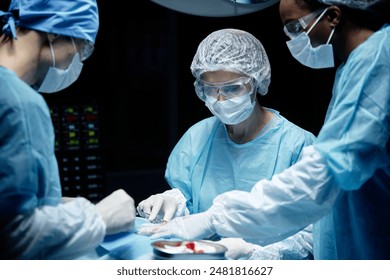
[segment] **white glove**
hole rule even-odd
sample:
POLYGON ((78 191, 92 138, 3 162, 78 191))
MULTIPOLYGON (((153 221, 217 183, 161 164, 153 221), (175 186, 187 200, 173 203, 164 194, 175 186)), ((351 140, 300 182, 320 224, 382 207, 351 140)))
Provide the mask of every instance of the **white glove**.
POLYGON ((148 198, 140 202, 137 207, 137 210, 140 216, 146 218, 150 221, 158 223, 171 220, 175 214, 178 206, 176 200, 172 197, 160 194, 156 194, 151 196, 148 198))
POLYGON ((225 252, 225 257, 229 258, 230 259, 249 259, 252 254, 254 250, 254 246, 252 243, 248 243, 242 239, 240 238, 224 238, 216 242, 224 246, 228 249, 226 253, 225 252))
POLYGON ((196 240, 208 238, 212 236, 215 232, 211 219, 211 215, 206 212, 191 215, 182 217, 178 217, 168 222, 161 224, 142 224, 139 228, 137 233, 143 235, 151 235, 151 239, 166 238, 179 238, 185 240, 196 240))
POLYGON ((111 194, 103 199, 95 205, 97 211, 102 217, 106 225, 106 234, 108 235, 126 231, 130 231, 134 228, 135 224, 135 207, 133 198, 128 195, 123 189, 120 189, 115 191, 111 194))

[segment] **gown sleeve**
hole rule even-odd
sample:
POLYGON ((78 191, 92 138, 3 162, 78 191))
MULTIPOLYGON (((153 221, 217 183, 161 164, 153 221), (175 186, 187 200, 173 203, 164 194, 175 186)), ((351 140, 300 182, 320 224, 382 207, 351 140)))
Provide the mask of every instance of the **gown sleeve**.
POLYGON ((60 204, 56 206, 45 206, 34 209, 32 213, 19 215, 5 226, 1 231, 1 236, 7 236, 6 241, 9 256, 13 259, 76 259, 83 255, 93 252, 103 240, 105 235, 105 225, 103 220, 97 213, 93 204, 87 200, 80 197, 64 204, 60 204))
POLYGON ((329 212, 339 195, 340 191, 327 167, 325 159, 311 145, 303 149, 302 158, 294 165, 283 172, 273 176, 271 180, 261 180, 254 186, 250 192, 238 191, 232 191, 222 194, 215 198, 213 205, 207 212, 211 214, 212 225, 220 236, 242 237, 246 241, 264 246, 284 239, 298 232, 318 220, 324 215, 329 212), (251 220, 251 226, 242 226, 245 220, 251 220))

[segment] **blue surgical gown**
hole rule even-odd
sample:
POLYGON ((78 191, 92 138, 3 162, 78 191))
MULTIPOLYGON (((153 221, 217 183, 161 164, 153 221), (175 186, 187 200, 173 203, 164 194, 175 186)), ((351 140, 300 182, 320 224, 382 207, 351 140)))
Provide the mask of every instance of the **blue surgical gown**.
MULTIPOLYGON (((186 199, 187 207, 191 214, 205 211, 211 206, 214 198, 220 194, 232 190, 249 191, 257 181, 264 178, 269 179, 275 174, 294 164, 299 158, 303 147, 310 145, 315 141, 315 135, 297 126, 286 119, 275 110, 266 109, 274 113, 274 118, 260 133, 256 138, 246 144, 235 144, 228 136, 225 125, 215 117, 206 118, 192 126, 183 136, 174 148, 168 160, 165 177, 171 187, 179 189, 186 199)), ((279 252, 283 252, 284 258, 295 257, 300 254, 305 255, 298 250, 305 250, 301 247, 295 247, 296 251, 287 252, 286 248, 294 248, 294 243, 302 237, 297 235, 296 239, 288 240, 278 244, 279 252)))
POLYGON ((0 215, 0 259, 60 259, 74 258, 98 246, 105 236, 105 224, 94 208, 93 204, 81 197, 65 204, 61 203, 61 188, 57 163, 54 151, 54 131, 49 109, 42 96, 17 77, 15 73, 5 68, 0 66, 0 215))
POLYGON ((385 25, 351 53, 345 64, 340 65, 336 75, 332 98, 324 125, 319 134, 316 143, 303 150, 301 159, 295 164, 275 176, 270 180, 261 180, 254 185, 250 193, 233 191, 218 196, 209 211, 213 225, 217 232, 226 236, 241 236, 247 240, 252 240, 260 244, 268 244, 282 239, 298 230, 305 224, 314 223, 314 259, 390 259, 390 150, 390 25, 385 25))
POLYGON ((315 227, 315 255, 321 259, 390 259, 390 157, 389 153, 390 117, 390 24, 373 35, 351 53, 346 63, 341 65, 337 71, 333 90, 333 94, 324 125, 320 132, 315 148, 324 155, 339 186, 343 191, 332 212, 324 218, 315 227))

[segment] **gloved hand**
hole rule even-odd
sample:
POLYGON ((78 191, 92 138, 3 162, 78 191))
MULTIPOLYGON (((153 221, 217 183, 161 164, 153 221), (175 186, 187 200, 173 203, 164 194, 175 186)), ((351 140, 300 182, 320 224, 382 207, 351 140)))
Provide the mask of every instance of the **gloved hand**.
POLYGON ((172 197, 161 194, 152 195, 152 196, 140 202, 137 207, 137 210, 140 216, 146 218, 150 221, 160 223, 164 221, 168 221, 172 219, 176 212, 178 206, 176 200, 172 197))
POLYGON ((230 259, 249 259, 252 254, 254 249, 254 245, 251 243, 249 243, 240 238, 224 238, 219 241, 215 242, 218 243, 224 246, 228 249, 226 253, 225 252, 225 257, 229 258, 230 259))
POLYGON ((195 240, 207 238, 211 236, 216 232, 212 224, 211 216, 206 210, 206 212, 180 217, 175 218, 168 222, 161 224, 142 224, 139 228, 137 233, 143 235, 151 235, 151 239, 166 238, 179 238, 183 240, 195 240))
POLYGON ((136 212, 133 198, 128 195, 123 189, 118 189, 108 196, 103 199, 95 205, 97 212, 101 215, 103 219, 106 224, 106 234, 108 235, 117 233, 121 232, 130 231, 134 228, 135 224, 135 216, 136 212))

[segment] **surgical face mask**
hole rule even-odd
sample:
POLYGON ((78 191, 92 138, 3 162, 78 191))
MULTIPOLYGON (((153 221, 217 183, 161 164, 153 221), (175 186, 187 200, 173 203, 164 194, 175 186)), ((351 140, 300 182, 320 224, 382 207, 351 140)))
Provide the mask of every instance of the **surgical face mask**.
POLYGON ((225 100, 219 101, 215 97, 207 96, 205 104, 213 114, 218 118, 224 123, 230 125, 234 125, 240 123, 245 120, 249 117, 253 110, 256 102, 251 100, 251 95, 256 91, 252 91, 252 93, 247 92, 247 93, 236 97, 225 100))
POLYGON ((332 31, 326 43, 322 45, 315 47, 312 46, 308 35, 310 32, 320 20, 327 10, 327 7, 321 14, 311 27, 307 32, 302 32, 298 35, 286 43, 293 57, 298 61, 304 65, 308 67, 316 69, 334 67, 334 62, 333 47, 329 43, 334 33, 334 28, 332 31))
POLYGON ((51 54, 53 62, 53 66, 50 67, 45 77, 37 91, 45 93, 51 93, 61 91, 69 86, 77 80, 81 72, 83 65, 80 59, 79 53, 77 51, 73 38, 71 38, 73 46, 75 51, 75 55, 72 61, 69 66, 65 69, 59 69, 55 67, 55 61, 54 50, 50 41, 51 54))

